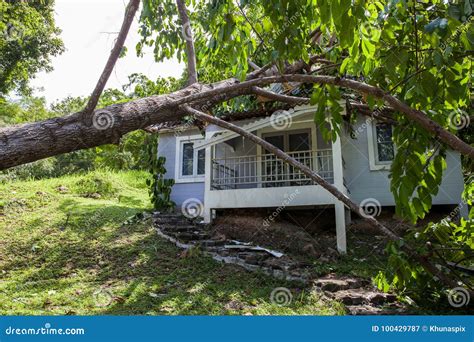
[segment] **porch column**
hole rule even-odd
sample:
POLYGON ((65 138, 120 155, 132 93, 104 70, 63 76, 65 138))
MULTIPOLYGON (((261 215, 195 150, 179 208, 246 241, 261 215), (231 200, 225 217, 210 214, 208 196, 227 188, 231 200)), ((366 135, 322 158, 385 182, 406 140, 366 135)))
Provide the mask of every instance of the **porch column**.
MULTIPOLYGON (((210 205, 211 201, 210 199, 211 193, 212 165, 213 145, 206 147, 205 152, 205 171, 204 194, 204 202, 203 215, 204 223, 211 223, 212 218, 211 213, 211 209, 210 205)), ((206 139, 209 139, 213 132, 206 132, 206 139)))
MULTIPOLYGON (((344 255, 347 251, 346 236, 346 217, 345 208, 344 204, 336 199, 334 206, 335 206, 336 225, 337 245, 338 252, 344 255)), ((341 142, 339 136, 332 146, 333 168, 334 185, 342 192, 346 194, 346 190, 344 186, 343 177, 343 166, 342 159, 341 142)))

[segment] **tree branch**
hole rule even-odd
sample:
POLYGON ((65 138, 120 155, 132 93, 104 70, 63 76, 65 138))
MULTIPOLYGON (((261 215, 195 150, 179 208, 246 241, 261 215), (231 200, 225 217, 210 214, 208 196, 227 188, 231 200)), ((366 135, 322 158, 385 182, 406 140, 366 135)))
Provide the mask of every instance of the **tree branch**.
POLYGON ((127 6, 123 22, 119 34, 102 73, 93 91, 83 112, 83 115, 87 123, 90 125, 92 124, 92 114, 97 105, 98 101, 113 70, 117 60, 120 56, 126 39, 135 16, 136 12, 139 8, 140 0, 131 0, 127 6))
POLYGON ((276 101, 298 105, 306 104, 310 103, 310 99, 305 97, 298 97, 281 94, 278 94, 274 92, 263 89, 259 87, 252 87, 252 91, 257 95, 276 101))
POLYGON ((241 6, 239 2, 237 2, 237 6, 239 9, 244 18, 250 26, 252 30, 260 40, 261 44, 263 44, 263 45, 265 49, 267 48, 265 42, 263 38, 249 19, 245 12, 241 6))
POLYGON ((259 145, 266 150, 269 151, 286 163, 298 169, 312 180, 321 186, 349 208, 352 211, 362 218, 366 223, 375 228, 392 240, 402 242, 402 247, 404 251, 408 253, 409 257, 415 258, 428 272, 437 277, 448 286, 453 288, 457 286, 456 282, 448 277, 434 266, 427 258, 418 254, 414 249, 407 245, 405 241, 391 230, 386 227, 373 217, 368 215, 361 215, 365 210, 354 202, 333 185, 329 183, 307 166, 301 163, 273 145, 259 137, 235 125, 204 113, 185 105, 183 109, 197 119, 216 125, 234 132, 250 140, 259 145))
POLYGON ((295 82, 306 83, 331 84, 351 89, 363 94, 369 94, 384 100, 394 110, 403 113, 412 120, 418 123, 425 129, 454 150, 474 159, 474 148, 470 146, 429 118, 421 111, 416 110, 378 88, 357 81, 329 76, 299 75, 281 75, 258 78, 239 83, 237 79, 230 79, 207 85, 198 83, 170 94, 154 96, 114 105, 96 111, 95 114, 104 119, 104 125, 97 127, 85 125, 80 113, 72 114, 64 117, 0 129, 0 170, 60 154, 107 144, 118 142, 121 136, 129 132, 162 122, 180 120, 184 114, 178 107, 185 104, 210 107, 222 101, 226 101, 238 96, 254 93, 251 89, 255 86, 259 87, 276 83, 295 82))
POLYGON ((177 5, 179 14, 182 24, 182 28, 183 36, 186 41, 187 66, 188 72, 188 86, 198 82, 196 55, 195 50, 193 33, 186 6, 184 0, 176 0, 177 5))
MULTIPOLYGON (((255 86, 262 86, 274 83, 296 82, 305 83, 330 84, 354 90, 362 94, 371 95, 382 100, 395 110, 402 113, 407 117, 417 123, 426 130, 431 133, 438 139, 454 150, 474 160, 474 148, 460 139, 455 135, 445 129, 439 124, 430 118, 422 111, 414 109, 378 87, 373 86, 354 80, 322 75, 293 75, 285 75, 264 77, 235 84, 228 87, 226 91, 231 91, 242 90, 246 88, 251 88, 255 86)), ((223 89, 212 90, 207 94, 194 94, 187 98, 181 100, 179 104, 191 103, 195 100, 198 100, 211 94, 216 94, 223 89)))

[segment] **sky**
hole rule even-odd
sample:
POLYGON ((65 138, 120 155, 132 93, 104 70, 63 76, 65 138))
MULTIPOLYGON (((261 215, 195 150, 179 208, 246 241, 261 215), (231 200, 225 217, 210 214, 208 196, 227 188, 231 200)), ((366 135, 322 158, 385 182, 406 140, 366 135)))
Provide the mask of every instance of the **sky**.
MULTIPOLYGON (((125 9, 128 0, 56 0, 55 10, 56 24, 62 31, 61 36, 65 45, 66 51, 61 55, 53 58, 52 64, 55 70, 49 73, 42 72, 31 82, 32 86, 44 89, 35 91, 36 96, 44 96, 49 104, 70 95, 75 96, 85 96, 90 95, 105 65, 122 23, 125 9)), ((151 49, 147 51, 144 57, 136 57, 135 46, 139 40, 138 27, 138 21, 139 9, 134 23, 131 28, 125 44, 128 49, 127 57, 119 59, 108 81, 106 88, 118 88, 127 83, 128 75, 135 73, 144 73, 149 79, 154 79, 160 76, 166 77, 170 76, 179 77, 184 69, 183 65, 174 60, 167 61, 162 63, 155 63, 151 49)))

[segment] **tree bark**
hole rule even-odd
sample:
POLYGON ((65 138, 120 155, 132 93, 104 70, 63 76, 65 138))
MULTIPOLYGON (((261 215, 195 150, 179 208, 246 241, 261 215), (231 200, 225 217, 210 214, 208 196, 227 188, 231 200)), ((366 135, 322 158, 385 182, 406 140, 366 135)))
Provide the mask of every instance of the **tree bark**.
POLYGON ((106 144, 117 143, 124 134, 138 129, 142 129, 156 123, 178 120, 182 117, 183 113, 179 106, 189 104, 197 108, 204 107, 209 108, 218 103, 241 95, 254 93, 252 87, 265 86, 273 83, 296 82, 307 83, 330 84, 355 90, 363 94, 369 94, 382 99, 389 104, 393 109, 401 112, 431 133, 454 150, 474 159, 474 148, 470 146, 429 118, 423 112, 415 110, 392 96, 387 94, 381 89, 356 81, 329 76, 291 75, 268 76, 252 79, 255 73, 250 73, 248 81, 240 82, 234 78, 207 85, 197 83, 171 94, 155 96, 136 100, 122 104, 117 104, 95 111, 97 125, 88 126, 79 113, 34 123, 10 127, 0 131, 0 170, 34 161, 59 154, 106 144))
POLYGON ((118 58, 119 58, 137 10, 139 9, 140 0, 131 0, 127 6, 125 15, 119 34, 102 73, 93 91, 83 112, 84 117, 90 126, 92 123, 92 113, 96 107, 100 97, 111 74, 118 58))
POLYGON ((178 11, 182 24, 182 33, 186 43, 187 66, 188 74, 188 86, 198 82, 196 54, 195 52, 193 32, 189 18, 187 9, 184 0, 176 0, 178 11))

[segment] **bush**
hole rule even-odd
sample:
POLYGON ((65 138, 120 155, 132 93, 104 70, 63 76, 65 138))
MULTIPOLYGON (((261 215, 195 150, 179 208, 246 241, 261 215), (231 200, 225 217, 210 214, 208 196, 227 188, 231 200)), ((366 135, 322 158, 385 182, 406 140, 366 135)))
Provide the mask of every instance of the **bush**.
POLYGON ((22 165, 15 167, 5 171, 0 174, 0 182, 15 180, 23 180, 34 179, 47 178, 56 176, 55 158, 47 158, 49 159, 40 160, 35 162, 22 165))
POLYGON ((93 197, 97 196, 97 193, 101 197, 111 197, 118 192, 118 186, 110 180, 110 174, 104 171, 98 171, 86 175, 81 177, 81 179, 76 182, 72 190, 76 193, 88 197, 93 197))

